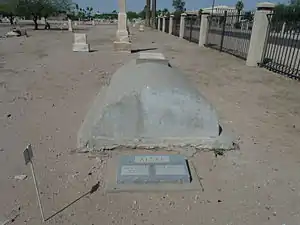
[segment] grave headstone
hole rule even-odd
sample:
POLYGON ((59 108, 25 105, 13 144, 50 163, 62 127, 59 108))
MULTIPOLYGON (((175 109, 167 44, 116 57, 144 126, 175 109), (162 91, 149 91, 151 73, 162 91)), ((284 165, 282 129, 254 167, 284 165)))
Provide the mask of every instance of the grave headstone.
POLYGON ((180 155, 129 155, 127 156, 122 156, 120 159, 119 165, 117 173, 117 184, 144 184, 167 183, 191 183, 191 178, 187 163, 184 157, 180 155))
POLYGON ((139 31, 142 32, 144 32, 144 25, 142 23, 139 27, 139 31))
POLYGON ((85 34, 79 33, 75 33, 74 36, 73 51, 76 52, 88 52, 90 51, 90 47, 88 43, 87 45, 87 35, 85 34))
POLYGON ((129 35, 127 28, 127 21, 126 4, 126 0, 118 0, 119 9, 118 18, 118 29, 116 33, 116 41, 114 41, 114 48, 116 51, 120 51, 131 52, 131 45, 129 35))

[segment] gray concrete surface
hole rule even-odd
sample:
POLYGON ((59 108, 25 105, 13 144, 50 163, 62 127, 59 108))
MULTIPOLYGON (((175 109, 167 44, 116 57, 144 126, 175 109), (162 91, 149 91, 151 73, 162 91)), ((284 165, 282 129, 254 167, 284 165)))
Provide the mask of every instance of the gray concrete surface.
POLYGON ((222 143, 219 137, 221 133, 220 131, 218 118, 214 108, 197 89, 192 86, 184 74, 177 69, 172 68, 164 64, 153 62, 136 63, 137 59, 132 61, 120 68, 112 77, 109 87, 104 91, 100 92, 93 106, 87 115, 78 135, 79 148, 86 146, 94 150, 111 149, 117 146, 133 146, 150 148, 157 147, 168 147, 172 149, 176 146, 194 146, 198 149, 204 149, 229 148, 233 148, 233 140, 228 139, 228 143, 222 143))

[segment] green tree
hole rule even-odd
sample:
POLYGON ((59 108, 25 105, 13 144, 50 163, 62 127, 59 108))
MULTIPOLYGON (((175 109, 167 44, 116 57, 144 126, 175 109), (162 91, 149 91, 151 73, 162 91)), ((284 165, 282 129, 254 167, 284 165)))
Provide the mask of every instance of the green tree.
POLYGON ((91 17, 93 11, 93 8, 91 7, 86 7, 86 15, 88 18, 92 18, 91 17))
POLYGON ((158 9, 160 10, 157 10, 157 15, 160 15, 158 16, 162 15, 162 10, 158 9))
POLYGON ((242 0, 240 0, 238 1, 237 2, 235 6, 236 9, 238 13, 239 16, 244 7, 244 4, 242 0))
POLYGON ((71 2, 68 0, 18 0, 16 7, 16 14, 20 16, 31 17, 34 23, 34 28, 38 30, 38 25, 37 21, 43 17, 47 18, 48 16, 57 14, 58 13, 69 13, 71 9, 71 2))
POLYGON ((169 10, 166 8, 165 7, 162 11, 163 15, 168 15, 169 14, 169 10))
POLYGON ((300 0, 291 0, 290 3, 290 5, 300 5, 300 0))
POLYGON ((184 12, 185 10, 185 2, 182 0, 173 0, 172 6, 173 6, 176 12, 184 12))
POLYGON ((127 18, 130 20, 134 19, 139 18, 139 16, 136 12, 130 11, 128 11, 127 14, 127 18))
POLYGON ((4 0, 0 6, 0 14, 2 14, 4 16, 9 18, 11 25, 13 25, 14 17, 15 19, 18 4, 18 0, 4 0))
POLYGON ((253 13, 251 11, 247 11, 247 13, 246 11, 242 17, 243 20, 252 21, 253 21, 254 17, 253 13))
POLYGON ((143 10, 139 13, 139 17, 143 19, 147 18, 146 17, 146 15, 147 5, 145 5, 143 10))

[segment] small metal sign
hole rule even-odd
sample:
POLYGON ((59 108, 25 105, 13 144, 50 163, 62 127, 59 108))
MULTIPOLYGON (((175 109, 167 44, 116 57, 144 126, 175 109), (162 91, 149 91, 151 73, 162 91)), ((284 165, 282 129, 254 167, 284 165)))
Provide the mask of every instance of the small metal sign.
POLYGON ((29 144, 23 152, 23 154, 26 166, 29 162, 31 162, 33 157, 33 153, 31 144, 29 144))
POLYGON ((23 154, 26 166, 29 163, 31 170, 33 179, 36 192, 37 197, 40 210, 41 215, 42 217, 42 221, 45 222, 45 219, 42 204, 40 197, 40 193, 39 191, 37 182, 35 174, 34 169, 32 158, 33 158, 33 153, 31 144, 29 144, 25 149, 23 152, 23 154))

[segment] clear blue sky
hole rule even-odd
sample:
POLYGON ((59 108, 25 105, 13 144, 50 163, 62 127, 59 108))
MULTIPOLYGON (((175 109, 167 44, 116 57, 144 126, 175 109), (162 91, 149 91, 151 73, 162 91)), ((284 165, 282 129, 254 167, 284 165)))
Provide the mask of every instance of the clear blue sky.
MULTIPOLYGON (((118 11, 117 4, 118 0, 73 0, 80 5, 80 7, 92 6, 95 12, 99 11, 102 12, 110 12, 114 10, 118 11)), ((187 10, 198 9, 211 6, 213 0, 185 0, 187 10)), ((146 0, 126 0, 127 10, 134 11, 141 11, 144 7, 146 0)), ((167 8, 172 10, 172 0, 157 0, 157 9, 167 8)), ((245 9, 254 9, 257 2, 261 2, 266 1, 264 0, 244 0, 245 9)), ((237 0, 215 0, 217 5, 223 5, 234 6, 237 0)), ((265 0, 271 2, 278 3, 285 3, 289 1, 287 0, 265 0)))

